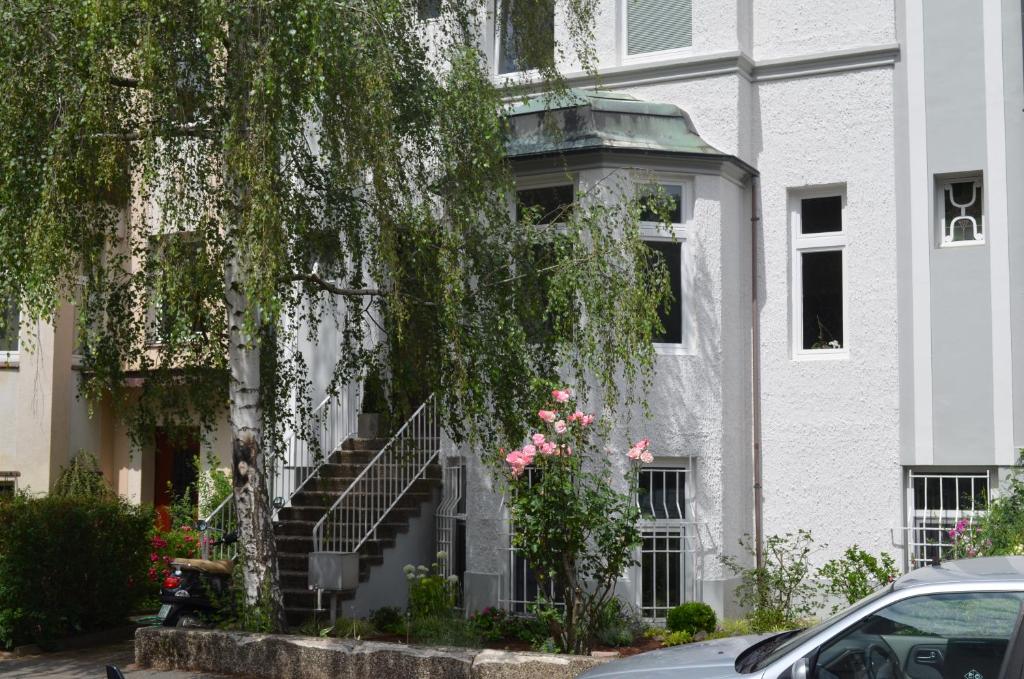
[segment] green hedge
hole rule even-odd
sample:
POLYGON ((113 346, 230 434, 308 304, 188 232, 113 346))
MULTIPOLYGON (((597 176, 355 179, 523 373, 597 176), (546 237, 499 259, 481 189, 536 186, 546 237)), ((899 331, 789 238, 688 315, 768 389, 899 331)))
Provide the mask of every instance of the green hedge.
POLYGON ((43 645, 53 640, 118 624, 135 610, 145 591, 148 554, 147 537, 153 523, 152 508, 133 506, 118 500, 90 498, 31 497, 20 496, 0 501, 0 648, 34 642, 43 645))

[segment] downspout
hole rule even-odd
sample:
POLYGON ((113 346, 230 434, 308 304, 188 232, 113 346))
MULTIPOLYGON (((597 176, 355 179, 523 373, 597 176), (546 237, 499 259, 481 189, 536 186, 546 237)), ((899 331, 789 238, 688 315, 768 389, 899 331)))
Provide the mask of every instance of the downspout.
POLYGON ((751 385, 753 464, 754 522, 756 567, 760 570, 764 565, 763 495, 762 486, 762 425, 761 402, 761 370, 757 254, 757 233, 760 220, 757 198, 758 179, 755 174, 751 179, 751 225, 750 229, 751 287, 751 385))

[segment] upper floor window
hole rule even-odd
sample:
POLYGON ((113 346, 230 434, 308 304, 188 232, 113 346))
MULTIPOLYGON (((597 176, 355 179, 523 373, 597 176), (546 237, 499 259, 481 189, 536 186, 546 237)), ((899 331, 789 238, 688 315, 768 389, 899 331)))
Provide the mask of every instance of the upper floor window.
POLYGON ((19 337, 20 315, 17 303, 12 300, 2 307, 0 307, 0 354, 8 354, 18 352, 20 347, 19 337))
POLYGON ((844 354, 846 349, 845 328, 846 324, 845 299, 845 257, 846 236, 844 221, 845 198, 841 191, 826 190, 801 193, 792 197, 791 206, 793 281, 792 299, 794 354, 844 354))
POLYGON ((439 18, 441 14, 442 4, 442 0, 417 0, 417 15, 420 20, 427 20, 439 18))
POLYGON ((570 216, 574 200, 574 186, 570 184, 520 189, 516 195, 516 218, 518 222, 528 221, 532 224, 539 225, 566 222, 570 216))
POLYGON ((535 69, 544 65, 535 57, 542 54, 554 55, 555 39, 554 0, 542 0, 540 2, 525 0, 503 0, 499 3, 496 27, 496 56, 498 74, 504 74, 535 69))
POLYGON ((667 268, 672 299, 660 307, 658 312, 662 330, 653 337, 654 343, 664 349, 678 349, 684 342, 683 274, 684 270, 685 213, 684 184, 663 183, 642 188, 640 221, 641 235, 653 258, 659 258, 667 268))
POLYGON ((983 244, 985 239, 982 182, 981 173, 940 180, 938 184, 941 194, 940 246, 945 247, 978 244, 983 244))
POLYGON ((624 14, 622 18, 625 29, 625 57, 635 57, 692 47, 692 0, 624 0, 624 14))

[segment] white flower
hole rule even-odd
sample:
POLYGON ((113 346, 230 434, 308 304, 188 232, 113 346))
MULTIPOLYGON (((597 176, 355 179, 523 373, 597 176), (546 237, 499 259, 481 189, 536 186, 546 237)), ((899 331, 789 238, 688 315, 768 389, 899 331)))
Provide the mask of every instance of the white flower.
POLYGON ((437 560, 439 561, 443 561, 447 559, 448 557, 447 553, 444 551, 438 551, 436 555, 437 560))
POLYGON ((409 564, 408 564, 403 567, 403 572, 407 575, 414 573, 416 569, 413 565, 409 564))

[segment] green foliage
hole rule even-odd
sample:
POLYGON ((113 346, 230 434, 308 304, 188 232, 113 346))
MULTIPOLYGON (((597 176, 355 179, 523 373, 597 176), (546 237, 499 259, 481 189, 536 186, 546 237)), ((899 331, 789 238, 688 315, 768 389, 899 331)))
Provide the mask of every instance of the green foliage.
POLYGON ((639 636, 643 633, 645 626, 636 609, 615 596, 608 601, 598 615, 594 623, 594 637, 596 641, 604 645, 613 647, 630 645, 639 636))
POLYGON ((211 454, 207 459, 207 470, 202 469, 198 457, 196 458, 197 474, 197 492, 199 499, 199 517, 207 517, 226 499, 234 493, 230 475, 218 467, 219 463, 211 454))
POLYGON ((693 636, 691 632, 684 630, 680 630, 667 633, 662 640, 662 647, 669 647, 691 643, 693 640, 693 636))
POLYGON ((65 498, 81 498, 112 499, 115 495, 104 478, 97 459, 90 453, 82 450, 72 459, 67 467, 63 467, 50 492, 53 496, 65 498))
POLYGON ((449 615, 412 617, 409 624, 409 632, 410 640, 414 643, 430 645, 477 648, 481 646, 481 639, 473 625, 467 620, 449 615))
POLYGON ((504 609, 488 607, 471 615, 467 618, 477 634, 481 639, 492 642, 501 640, 507 637, 510 617, 504 609))
MULTIPOLYGON (((738 604, 750 611, 749 617, 753 631, 763 632, 800 626, 801 621, 812 616, 818 606, 818 589, 813 579, 809 558, 815 542, 809 531, 800 530, 795 533, 768 536, 765 542, 764 566, 760 568, 745 566, 732 556, 722 556, 722 563, 742 579, 735 592, 738 604)), ((756 550, 749 535, 740 540, 740 546, 752 560, 756 550)))
POLYGON ((405 618, 399 608, 390 606, 386 606, 372 611, 367 619, 379 632, 390 634, 404 634, 406 630, 405 618))
MULTIPOLYGON (((339 638, 362 639, 373 636, 382 631, 370 620, 363 620, 355 618, 346 618, 342 617, 337 620, 333 630, 333 635, 339 638)), ((320 636, 326 636, 324 633, 320 636)))
POLYGON ((514 530, 512 543, 534 571, 542 592, 552 583, 565 609, 542 605, 535 611, 544 619, 563 652, 586 653, 592 644, 600 616, 611 598, 619 575, 635 563, 634 550, 640 544, 639 513, 634 497, 639 472, 636 464, 630 464, 619 488, 608 481, 616 476, 598 437, 603 424, 576 410, 576 400, 563 390, 555 388, 539 413, 543 424, 527 445, 508 454, 510 495, 508 501, 514 530), (533 473, 524 474, 525 465, 532 464, 533 473))
POLYGON ((981 552, 976 550, 974 555, 1024 555, 1024 449, 999 495, 988 500, 987 513, 977 520, 981 552))
POLYGON ((32 643, 46 644, 56 639, 123 623, 145 595, 147 536, 153 521, 152 511, 120 501, 85 497, 33 497, 19 496, 0 503, 0 647, 32 643))
POLYGON ((885 585, 895 580, 900 573, 892 556, 884 552, 876 557, 861 549, 855 544, 847 549, 842 558, 831 560, 818 570, 818 574, 824 581, 825 592, 831 596, 840 598, 842 602, 833 606, 832 613, 837 613, 847 605, 851 605, 885 585))
POLYGON ((666 627, 673 632, 685 631, 693 635, 700 631, 710 634, 716 630, 717 620, 714 610, 706 604, 701 602, 686 602, 669 610, 666 619, 666 627))
POLYGON ((458 577, 453 575, 449 579, 442 575, 440 563, 447 559, 445 552, 438 552, 436 556, 437 560, 431 567, 407 565, 404 568, 409 588, 409 609, 411 618, 452 616, 457 599, 458 589, 458 577))

